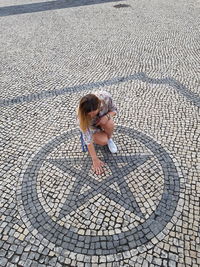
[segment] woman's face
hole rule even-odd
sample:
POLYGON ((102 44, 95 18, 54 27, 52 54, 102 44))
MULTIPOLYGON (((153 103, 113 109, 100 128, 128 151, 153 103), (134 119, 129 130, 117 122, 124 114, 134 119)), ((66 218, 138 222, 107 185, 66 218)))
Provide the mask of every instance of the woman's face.
POLYGON ((97 109, 97 110, 89 112, 88 115, 92 118, 93 118, 99 113, 99 109, 97 109))

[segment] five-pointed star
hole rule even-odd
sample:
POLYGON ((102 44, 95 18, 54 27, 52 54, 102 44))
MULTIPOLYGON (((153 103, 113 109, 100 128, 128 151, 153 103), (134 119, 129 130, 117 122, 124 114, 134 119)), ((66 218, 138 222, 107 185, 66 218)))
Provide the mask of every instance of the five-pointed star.
POLYGON ((116 203, 140 217, 145 218, 138 204, 125 179, 125 177, 152 157, 152 155, 137 155, 121 156, 113 156, 111 161, 107 163, 111 171, 111 173, 109 177, 102 180, 100 182, 91 177, 89 174, 91 167, 91 162, 84 158, 70 158, 48 159, 47 161, 55 166, 65 173, 67 173, 71 176, 75 176, 76 179, 68 196, 60 211, 59 219, 60 219, 67 215, 72 211, 75 211, 81 206, 96 195, 101 194, 112 200, 116 203), (117 184, 120 191, 120 193, 113 189, 112 184, 117 184), (82 186, 88 186, 89 188, 86 192, 81 193, 82 186), (77 165, 82 167, 80 168, 76 168, 77 165), (121 166, 119 165, 124 164, 121 166))

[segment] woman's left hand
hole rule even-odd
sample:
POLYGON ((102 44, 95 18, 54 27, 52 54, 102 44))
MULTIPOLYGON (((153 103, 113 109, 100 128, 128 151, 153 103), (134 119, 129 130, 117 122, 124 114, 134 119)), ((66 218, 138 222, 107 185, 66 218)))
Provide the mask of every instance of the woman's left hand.
POLYGON ((100 118, 98 122, 97 121, 96 126, 102 125, 106 124, 108 120, 107 116, 104 115, 104 116, 100 118))

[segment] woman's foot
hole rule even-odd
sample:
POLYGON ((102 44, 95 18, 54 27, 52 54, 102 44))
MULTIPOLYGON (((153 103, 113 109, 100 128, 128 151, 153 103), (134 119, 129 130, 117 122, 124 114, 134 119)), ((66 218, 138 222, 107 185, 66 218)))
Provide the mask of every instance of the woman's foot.
POLYGON ((111 153, 117 153, 117 147, 111 138, 109 139, 107 144, 109 149, 111 153))

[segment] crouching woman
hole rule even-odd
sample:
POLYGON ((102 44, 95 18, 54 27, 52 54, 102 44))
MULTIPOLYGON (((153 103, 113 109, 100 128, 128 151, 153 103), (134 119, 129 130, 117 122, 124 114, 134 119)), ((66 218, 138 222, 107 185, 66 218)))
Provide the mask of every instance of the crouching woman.
POLYGON ((94 143, 102 146, 107 145, 111 153, 117 153, 117 148, 115 144, 112 139, 114 128, 113 116, 115 116, 117 112, 116 106, 114 105, 113 100, 111 96, 108 92, 99 92, 92 94, 88 94, 82 97, 79 103, 78 110, 78 118, 80 129, 82 133, 84 142, 87 146, 90 155, 92 159, 92 165, 93 171, 97 174, 101 174, 103 171, 104 162, 103 162, 98 158, 95 150, 94 143))

